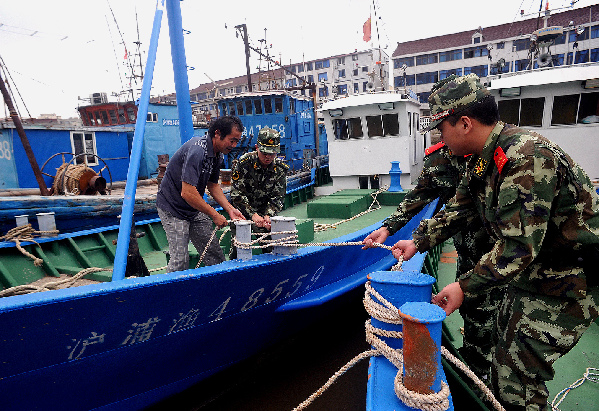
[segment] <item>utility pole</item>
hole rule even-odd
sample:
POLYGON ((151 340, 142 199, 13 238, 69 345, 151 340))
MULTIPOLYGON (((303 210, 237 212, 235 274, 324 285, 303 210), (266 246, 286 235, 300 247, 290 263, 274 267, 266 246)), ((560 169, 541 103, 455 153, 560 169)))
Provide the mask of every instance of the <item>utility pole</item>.
POLYGON ((252 92, 252 83, 250 69, 249 61, 250 57, 250 51, 246 24, 241 24, 234 27, 238 30, 238 34, 240 31, 244 42, 245 47, 246 65, 247 76, 248 86, 248 92, 252 92))

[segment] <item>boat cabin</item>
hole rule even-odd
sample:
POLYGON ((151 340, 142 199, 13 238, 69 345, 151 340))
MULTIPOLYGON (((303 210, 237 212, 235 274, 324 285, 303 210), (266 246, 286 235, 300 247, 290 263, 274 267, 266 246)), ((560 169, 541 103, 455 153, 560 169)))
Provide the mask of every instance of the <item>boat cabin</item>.
POLYGON ((501 120, 536 132, 555 142, 571 156, 587 173, 591 179, 599 179, 599 64, 595 63, 545 68, 506 74, 491 79, 489 89, 497 101, 501 120))
POLYGON ((255 150, 259 130, 264 127, 269 127, 279 131, 281 138, 281 155, 287 163, 292 171, 310 168, 315 157, 327 155, 327 139, 323 135, 324 129, 320 129, 318 134, 315 134, 315 120, 312 100, 305 96, 294 94, 281 90, 269 90, 234 95, 218 100, 218 115, 233 115, 239 117, 244 125, 243 136, 242 140, 236 148, 225 160, 225 167, 230 168, 230 162, 245 153, 255 150))
POLYGON ((420 115, 420 104, 412 98, 398 93, 388 92, 352 96, 324 103, 320 112, 324 118, 329 150, 329 169, 334 189, 358 189, 377 188, 390 184, 390 176, 391 162, 399 162, 402 188, 409 188, 418 177, 422 169, 425 144, 425 136, 419 133, 420 115))

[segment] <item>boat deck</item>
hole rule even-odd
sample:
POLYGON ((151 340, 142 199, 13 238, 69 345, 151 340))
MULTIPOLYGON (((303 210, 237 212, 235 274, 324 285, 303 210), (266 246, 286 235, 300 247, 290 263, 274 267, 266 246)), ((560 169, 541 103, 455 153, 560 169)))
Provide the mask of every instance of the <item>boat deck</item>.
MULTIPOLYGON (((599 319, 584 333, 581 339, 571 352, 556 361, 554 366, 555 372, 555 378, 547 383, 549 391, 549 402, 553 401, 556 395, 582 377, 588 367, 599 367, 599 319)), ((597 409, 597 399, 599 399, 599 384, 586 381, 579 387, 570 391, 559 407, 561 411, 597 409)), ((448 241, 444 244, 438 266, 438 286, 441 288, 455 280, 457 254, 452 242, 448 241)), ((445 330, 453 340, 453 344, 456 349, 462 346, 463 340, 462 332, 463 320, 457 311, 444 319, 445 330)), ((453 395, 454 391, 450 383, 453 395)))

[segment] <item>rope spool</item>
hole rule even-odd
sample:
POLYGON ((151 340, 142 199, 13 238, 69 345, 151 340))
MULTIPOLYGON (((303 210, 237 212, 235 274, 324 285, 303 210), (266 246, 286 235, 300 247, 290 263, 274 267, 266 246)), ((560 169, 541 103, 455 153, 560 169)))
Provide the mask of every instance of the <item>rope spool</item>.
POLYGON ((58 169, 53 184, 53 190, 54 194, 69 194, 74 195, 87 194, 88 188, 90 188, 90 181, 96 177, 97 173, 92 169, 84 164, 72 165, 68 163, 63 163, 58 169))

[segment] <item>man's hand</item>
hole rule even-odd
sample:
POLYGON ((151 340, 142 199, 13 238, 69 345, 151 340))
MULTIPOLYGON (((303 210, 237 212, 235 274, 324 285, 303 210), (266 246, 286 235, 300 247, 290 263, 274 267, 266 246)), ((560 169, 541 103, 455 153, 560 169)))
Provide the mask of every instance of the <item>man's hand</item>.
POLYGON ((401 240, 392 246, 392 253, 395 258, 399 260, 401 256, 405 262, 411 258, 416 254, 417 250, 413 240, 401 240))
POLYGON ((372 247, 372 243, 376 243, 383 244, 389 236, 389 230, 385 227, 381 227, 368 235, 362 242, 364 245, 362 248, 363 250, 372 247))
POLYGON ((227 220, 224 216, 217 212, 216 211, 212 217, 212 219, 215 224, 219 229, 222 228, 227 225, 227 220))
POLYGON ((233 207, 227 210, 227 211, 232 221, 233 220, 246 220, 241 211, 233 207))
POLYGON ((458 308, 460 307, 464 299, 464 294, 458 282, 454 282, 444 287, 438 294, 433 297, 431 302, 439 306, 449 315, 458 308))

